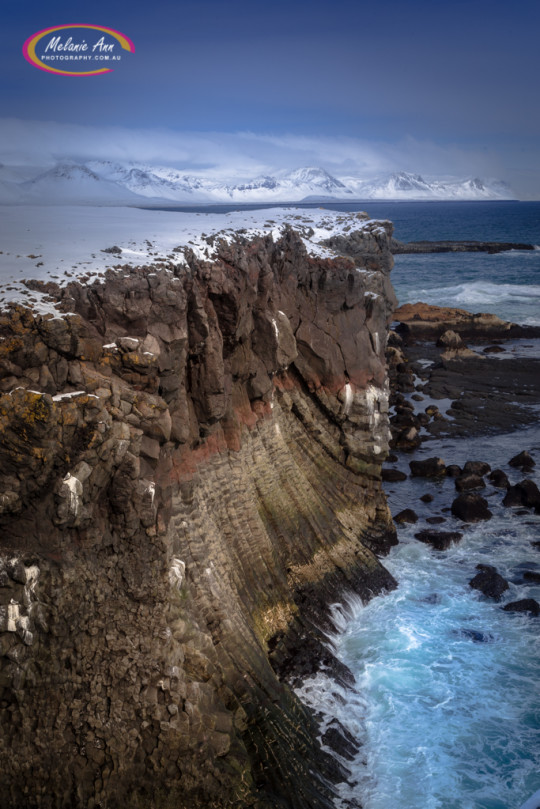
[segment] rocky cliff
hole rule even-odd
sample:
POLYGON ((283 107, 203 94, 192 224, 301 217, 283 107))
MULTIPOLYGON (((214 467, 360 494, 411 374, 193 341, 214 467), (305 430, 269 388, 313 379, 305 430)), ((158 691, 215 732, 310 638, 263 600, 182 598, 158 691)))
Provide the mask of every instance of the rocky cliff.
POLYGON ((320 749, 314 717, 291 691, 290 677, 331 662, 322 631, 331 627, 327 607, 349 590, 365 598, 395 583, 377 559, 396 540, 380 482, 380 468, 387 451, 386 327, 394 302, 389 281, 391 227, 354 221, 349 233, 329 240, 335 258, 310 255, 298 233, 218 240, 208 261, 185 249, 183 264, 162 262, 144 267, 119 266, 91 284, 44 285, 64 313, 53 317, 14 304, 0 316, 0 553, 0 748, 2 759, 2 809, 88 809, 240 807, 314 809, 333 806, 331 782, 344 774, 320 749))

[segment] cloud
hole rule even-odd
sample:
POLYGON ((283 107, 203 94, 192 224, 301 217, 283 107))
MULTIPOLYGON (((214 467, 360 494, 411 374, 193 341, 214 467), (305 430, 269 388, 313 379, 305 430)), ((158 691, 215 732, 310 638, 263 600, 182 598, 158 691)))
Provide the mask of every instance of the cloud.
POLYGON ((250 178, 262 174, 309 165, 318 165, 338 176, 368 178, 388 172, 404 170, 437 177, 482 176, 505 180, 519 193, 534 198, 540 198, 540 176, 530 167, 540 164, 537 152, 529 150, 518 161, 512 151, 512 163, 507 165, 504 152, 435 142, 407 137, 391 142, 376 142, 354 137, 241 132, 235 133, 177 131, 161 128, 149 129, 114 126, 88 126, 50 121, 31 121, 0 118, 0 161, 9 165, 30 165, 48 167, 60 161, 71 160, 79 162, 94 160, 127 161, 171 166, 187 171, 222 178, 250 178))

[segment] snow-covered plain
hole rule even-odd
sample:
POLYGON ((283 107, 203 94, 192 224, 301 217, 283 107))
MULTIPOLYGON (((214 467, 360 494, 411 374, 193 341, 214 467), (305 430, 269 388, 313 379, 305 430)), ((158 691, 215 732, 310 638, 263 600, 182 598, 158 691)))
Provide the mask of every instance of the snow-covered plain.
POLYGON ((197 212, 190 213, 121 207, 73 206, 19 206, 4 206, 0 218, 0 307, 11 301, 24 302, 42 312, 57 312, 47 296, 26 287, 23 282, 27 280, 53 281, 61 286, 76 278, 87 284, 114 266, 128 264, 134 266, 152 265, 164 261, 179 266, 186 263, 184 249, 191 249, 199 259, 212 259, 220 239, 232 240, 239 231, 246 238, 271 233, 276 241, 288 224, 300 232, 310 254, 330 257, 335 254, 319 243, 332 235, 366 228, 375 233, 382 232, 382 224, 364 214, 335 212, 322 209, 280 208, 218 214, 197 212))

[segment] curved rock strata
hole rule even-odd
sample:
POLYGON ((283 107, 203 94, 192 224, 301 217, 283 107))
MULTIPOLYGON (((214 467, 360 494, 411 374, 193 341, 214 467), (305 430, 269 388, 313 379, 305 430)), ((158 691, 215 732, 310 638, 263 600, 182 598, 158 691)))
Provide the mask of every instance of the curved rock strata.
POLYGON ((387 385, 384 357, 386 325, 394 303, 388 276, 392 261, 388 246, 390 227, 352 235, 354 257, 317 258, 308 254, 300 237, 289 229, 276 243, 269 237, 220 243, 211 262, 186 252, 186 266, 119 267, 91 285, 44 286, 67 313, 61 317, 44 316, 15 305, 0 317, 1 425, 0 705, 3 809, 144 808, 280 807, 302 809, 332 806, 332 781, 345 775, 319 748, 315 721, 285 681, 326 655, 322 629, 332 627, 327 608, 349 589, 364 598, 396 584, 377 559, 396 539, 382 489, 380 467, 388 448, 387 385))

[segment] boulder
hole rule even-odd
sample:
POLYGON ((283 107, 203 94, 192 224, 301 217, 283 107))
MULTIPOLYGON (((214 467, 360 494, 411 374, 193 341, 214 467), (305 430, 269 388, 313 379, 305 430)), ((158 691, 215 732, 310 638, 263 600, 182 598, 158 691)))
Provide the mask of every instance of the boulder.
POLYGON ((540 615, 540 605, 534 598, 527 598, 506 604, 503 608, 504 611, 513 612, 525 612, 536 617, 540 615))
POLYGON ((535 462, 533 458, 527 450, 521 452, 515 456, 509 461, 509 465, 513 467, 518 468, 528 467, 530 468, 536 466, 535 462))
POLYGON ((523 574, 523 580, 531 582, 540 584, 540 572, 532 571, 525 571, 523 574))
POLYGON ((484 488, 486 484, 481 476, 476 474, 463 474, 455 479, 455 487, 458 492, 462 492, 467 491, 484 488))
POLYGON ((446 474, 446 467, 442 458, 434 457, 423 460, 415 460, 410 462, 409 464, 411 471, 412 477, 435 477, 433 478, 444 477, 446 474))
POLYGON ((441 516, 431 516, 426 518, 426 522, 431 525, 437 525, 446 522, 446 518, 445 518, 441 516))
POLYGON ((420 497, 420 500, 425 503, 429 503, 433 501, 434 497, 430 493, 426 493, 420 497))
POLYGON ((422 542, 431 545, 435 550, 443 551, 447 549, 453 544, 458 542, 462 539, 463 534, 459 532, 439 531, 426 529, 414 534, 415 538, 422 542))
POLYGON ((411 509, 405 509, 400 512, 393 518, 396 523, 400 524, 404 524, 408 523, 413 524, 418 521, 418 515, 411 509))
POLYGON ((457 465, 453 464, 446 467, 446 475, 449 477, 455 478, 459 477, 462 473, 462 468, 457 465))
POLYGON ((504 471, 500 469, 496 469, 489 474, 488 479, 493 486, 497 488, 501 488, 508 489, 510 485, 508 477, 504 471))
POLYGON ((452 514, 462 521, 472 523, 491 519, 492 513, 488 508, 488 504, 486 500, 478 494, 472 493, 462 493, 453 501, 451 509, 452 514))
POLYGON ((510 486, 503 500, 504 507, 518 507, 523 506, 534 509, 536 513, 540 513, 540 491, 534 481, 526 479, 513 486, 510 486))
POLYGON ((448 329, 440 335, 437 341, 436 346, 441 347, 455 349, 461 348, 464 344, 462 339, 460 335, 456 332, 450 329, 448 329))
POLYGON ((491 467, 488 463, 479 461, 467 461, 463 468, 463 474, 471 474, 483 476, 487 474, 491 471, 491 467))
POLYGON ((490 565, 479 564, 475 567, 480 572, 468 583, 471 587, 480 591, 486 596, 499 601, 502 595, 509 587, 508 581, 498 573, 495 567, 490 565))
POLYGON ((381 473, 383 481, 388 482, 393 482, 402 481, 407 479, 407 475, 401 471, 397 469, 391 468, 383 468, 381 473))

